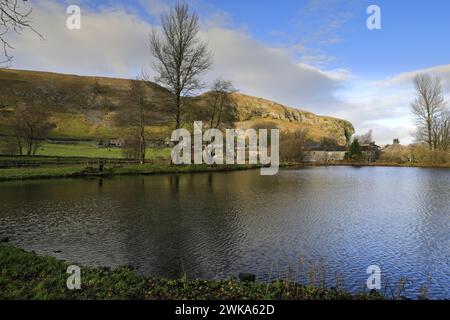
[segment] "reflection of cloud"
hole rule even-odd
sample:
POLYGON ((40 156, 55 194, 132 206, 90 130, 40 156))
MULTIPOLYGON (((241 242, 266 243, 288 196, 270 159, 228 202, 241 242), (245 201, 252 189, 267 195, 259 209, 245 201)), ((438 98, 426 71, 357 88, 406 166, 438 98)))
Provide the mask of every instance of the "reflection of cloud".
MULTIPOLYGON (((380 81, 367 81, 357 77, 347 70, 325 70, 311 65, 315 55, 320 58, 320 52, 302 45, 279 47, 275 48, 255 39, 244 29, 233 29, 227 26, 229 18, 225 12, 214 12, 210 15, 202 17, 202 26, 201 37, 207 40, 215 56, 215 65, 207 77, 208 82, 218 76, 234 81, 235 86, 243 92, 321 114, 340 117, 350 120, 360 132, 372 128, 378 142, 383 143, 391 141, 395 136, 405 141, 412 141, 413 137, 409 105, 414 95, 411 78, 418 72, 427 72, 438 75, 442 78, 445 91, 450 93, 450 65, 438 66, 423 70, 400 74, 380 81), (309 57, 309 62, 297 58, 299 52, 309 57)), ((131 78, 137 77, 142 68, 148 68, 151 61, 148 45, 148 33, 152 25, 140 16, 117 7, 91 9, 82 7, 82 29, 78 31, 70 31, 65 28, 66 13, 63 5, 57 2, 40 0, 34 3, 34 15, 37 29, 45 35, 45 42, 28 32, 14 42, 16 48, 13 52, 15 59, 13 67, 25 69, 42 70, 85 75, 98 75, 131 78)), ((150 5, 155 5, 162 2, 155 1, 150 5)), ((155 11, 168 9, 161 7, 155 11)), ((325 61, 330 58, 322 57, 325 61)))

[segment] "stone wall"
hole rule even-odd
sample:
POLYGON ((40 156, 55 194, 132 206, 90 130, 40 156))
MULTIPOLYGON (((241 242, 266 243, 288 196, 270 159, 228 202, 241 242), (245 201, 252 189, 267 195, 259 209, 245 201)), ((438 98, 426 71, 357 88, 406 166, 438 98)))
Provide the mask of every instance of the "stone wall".
POLYGON ((306 151, 305 154, 303 162, 324 162, 337 161, 341 161, 345 159, 346 151, 306 151))

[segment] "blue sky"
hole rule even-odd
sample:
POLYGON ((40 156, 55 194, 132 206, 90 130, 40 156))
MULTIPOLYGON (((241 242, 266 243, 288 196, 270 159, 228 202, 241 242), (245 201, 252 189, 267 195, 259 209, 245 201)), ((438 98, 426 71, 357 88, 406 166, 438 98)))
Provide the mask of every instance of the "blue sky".
POLYGON ((279 41, 273 32, 285 33, 301 43, 305 41, 307 46, 320 49, 323 53, 336 59, 330 66, 351 69, 354 73, 368 77, 388 76, 411 70, 449 63, 450 43, 448 39, 450 28, 450 0, 438 0, 424 1, 420 0, 356 1, 309 1, 287 0, 276 2, 270 0, 256 1, 243 1, 235 0, 221 1, 215 0, 213 5, 231 14, 236 24, 246 25, 250 33, 260 40, 275 44, 279 41), (371 4, 376 4, 381 8, 382 18, 382 30, 367 30, 366 25, 366 8, 371 4), (312 33, 326 29, 322 36, 312 37, 312 33), (324 44, 320 42, 337 39, 335 44, 324 44), (334 23, 336 28, 328 27, 334 23))
MULTIPOLYGON (((306 0, 284 0, 280 1, 266 0, 212 0, 210 1, 191 1, 200 14, 206 15, 215 10, 220 10, 227 14, 233 27, 245 27, 252 36, 261 41, 276 46, 288 45, 294 43, 303 43, 307 46, 318 50, 334 59, 330 67, 350 68, 355 73, 370 77, 387 76, 414 69, 421 69, 435 65, 449 63, 450 41, 445 40, 450 30, 450 1, 446 0, 380 0, 376 1, 356 0, 345 1, 327 0, 312 1, 306 0), (370 4, 377 4, 382 10, 382 30, 367 30, 366 25, 367 16, 366 9, 370 4)), ((142 1, 119 1, 125 7, 143 9, 142 1)), ((111 4, 111 1, 98 1, 98 5, 103 2, 111 4)), ((174 1, 167 1, 168 5, 174 1)))
MULTIPOLYGON (((450 42, 448 38, 450 31, 450 1, 446 0, 278 0, 190 0, 190 5, 200 16, 202 26, 200 37, 209 44, 215 58, 213 69, 204 77, 207 84, 218 77, 230 79, 241 92, 270 99, 294 107, 350 120, 360 133, 373 129, 378 143, 387 143, 397 137, 406 143, 414 141, 414 124, 409 112, 409 104, 414 97, 411 82, 415 74, 425 72, 441 77, 445 92, 450 102, 450 42), (366 27, 367 7, 372 4, 380 6, 382 30, 370 30, 366 27)), ((15 48, 13 68, 50 71, 75 74, 135 78, 143 69, 150 70, 151 61, 147 40, 150 29, 158 27, 159 17, 175 3, 171 0, 106 0, 100 1, 78 0, 33 0, 35 26, 46 38, 42 41, 32 34, 26 33, 12 41, 15 48), (82 12, 82 29, 73 31, 64 28, 67 17, 66 8, 71 4, 78 4, 82 12)))
MULTIPOLYGON (((353 73, 373 79, 383 76, 389 76, 415 69, 423 69, 431 66, 449 63, 450 41, 445 39, 450 31, 450 0, 377 0, 373 1, 359 0, 246 0, 191 0, 191 4, 204 20, 215 11, 226 15, 228 26, 234 28, 244 28, 256 39, 273 46, 287 46, 301 43, 312 51, 329 58, 329 62, 319 62, 320 67, 351 69, 353 73), (370 4, 379 5, 382 13, 382 30, 368 30, 366 26, 367 15, 366 10, 370 4)), ((161 12, 145 10, 146 4, 159 2, 169 6, 176 2, 171 0, 134 0, 116 1, 112 0, 92 1, 81 0, 79 4, 93 8, 110 8, 119 5, 127 10, 134 11, 153 24, 161 12)), ((301 59, 301 53, 296 55, 301 59)))

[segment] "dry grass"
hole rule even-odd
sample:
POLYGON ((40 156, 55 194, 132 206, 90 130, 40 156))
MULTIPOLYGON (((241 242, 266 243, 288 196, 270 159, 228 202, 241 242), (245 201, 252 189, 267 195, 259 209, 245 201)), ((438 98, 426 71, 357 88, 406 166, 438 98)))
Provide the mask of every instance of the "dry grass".
MULTIPOLYGON (((0 86, 3 90, 5 96, 0 96, 4 104, 13 106, 26 100, 20 93, 28 90, 31 91, 42 87, 56 91, 60 100, 60 105, 48 107, 53 115, 53 119, 57 127, 52 133, 52 137, 90 138, 93 139, 122 136, 123 132, 111 126, 110 119, 119 102, 127 101, 129 81, 124 79, 120 79, 96 77, 81 77, 70 75, 2 69, 0 73, 0 86), (91 107, 84 106, 83 97, 97 82, 99 86, 101 97, 108 100, 110 104, 91 107)), ((323 137, 330 137, 344 143, 344 127, 350 128, 350 132, 354 132, 353 126, 347 121, 330 117, 316 115, 310 112, 292 108, 264 99, 236 93, 232 96, 238 106, 240 122, 236 123, 238 128, 250 128, 257 124, 268 120, 276 122, 281 130, 294 131, 301 129, 308 129, 311 137, 318 140, 323 137)), ((7 121, 0 113, 0 134, 5 133, 7 121)), ((164 96, 168 93, 160 87, 153 85, 150 90, 164 96)), ((158 133, 158 126, 153 126, 148 129, 154 134, 158 133)), ((170 120, 169 116, 163 112, 164 108, 160 112, 162 117, 170 120)), ((167 136, 168 125, 162 132, 167 136)), ((199 99, 203 99, 202 95, 199 99)))

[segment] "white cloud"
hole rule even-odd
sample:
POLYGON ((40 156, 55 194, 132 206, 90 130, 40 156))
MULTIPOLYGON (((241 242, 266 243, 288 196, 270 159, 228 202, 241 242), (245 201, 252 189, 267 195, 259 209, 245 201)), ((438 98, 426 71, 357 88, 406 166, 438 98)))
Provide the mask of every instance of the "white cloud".
MULTIPOLYGON (((46 37, 44 42, 30 32, 26 32, 16 42, 15 58, 13 67, 24 69, 41 70, 83 75, 98 75, 133 78, 139 74, 142 68, 149 68, 151 60, 148 45, 148 34, 152 26, 136 13, 124 11, 123 7, 103 8, 96 10, 82 7, 82 30, 67 30, 66 25, 67 14, 62 4, 50 1, 39 1, 34 4, 34 17, 37 29, 46 37)), ((333 93, 343 82, 345 73, 339 70, 324 72, 307 64, 293 61, 288 49, 272 48, 254 39, 243 29, 232 29, 224 27, 222 23, 228 16, 222 12, 217 12, 213 15, 224 17, 218 25, 210 24, 211 16, 205 18, 201 35, 209 44, 214 54, 215 65, 208 76, 209 81, 218 76, 233 80, 238 88, 249 94, 263 97, 293 106, 316 109, 311 111, 320 111, 321 104, 328 104, 334 100, 333 93)), ((159 1, 145 2, 151 12, 161 12, 168 9, 159 1)))
MULTIPOLYGON (((239 29, 228 27, 229 18, 225 12, 214 13, 203 18, 201 35, 209 44, 215 56, 214 67, 206 78, 210 81, 217 77, 233 80, 236 86, 241 92, 270 99, 284 104, 322 114, 339 117, 352 121, 359 133, 373 128, 375 137, 379 143, 387 143, 398 137, 407 143, 413 140, 413 124, 409 110, 409 104, 413 97, 412 78, 417 72, 427 72, 438 75, 442 78, 445 91, 450 93, 450 64, 401 74, 378 81, 366 81, 357 77, 347 70, 322 70, 297 59, 292 47, 274 48, 253 38, 244 27, 239 29), (211 19, 213 15, 222 19, 211 19)), ((126 11, 121 7, 96 9, 82 8, 82 29, 78 31, 71 31, 66 28, 66 8, 60 3, 42 0, 34 3, 34 19, 38 30, 45 36, 46 40, 42 41, 34 34, 27 32, 14 42, 15 46, 13 53, 15 57, 13 68, 51 71, 74 74, 135 78, 143 68, 149 68, 151 60, 148 45, 148 34, 152 25, 136 13, 126 11)), ((156 14, 168 10, 159 1, 153 0, 147 2, 149 10, 156 14)), ((299 47, 295 50, 310 50, 304 47, 299 47)))
POLYGON ((396 85, 410 85, 413 79, 417 74, 422 73, 427 73, 433 76, 437 76, 442 80, 443 90, 449 92, 450 90, 450 64, 447 65, 442 65, 414 71, 410 72, 405 72, 385 80, 380 84, 383 85, 389 86, 396 85))
POLYGON ((351 89, 348 89, 339 96, 340 103, 330 107, 337 115, 353 122, 361 133, 370 129, 374 129, 374 137, 381 143, 388 143, 394 138, 398 137, 406 143, 411 143, 415 140, 414 120, 411 115, 410 104, 414 98, 413 77, 419 73, 428 73, 434 76, 439 76, 442 81, 444 94, 447 94, 447 101, 449 101, 450 95, 450 65, 445 65, 407 72, 382 80, 368 82, 361 79, 352 79, 351 89))
POLYGON ((218 28, 213 28, 202 32, 202 36, 207 40, 214 53, 215 63, 214 68, 208 77, 212 78, 219 76, 233 80, 238 88, 249 94, 266 98, 297 107, 306 106, 314 107, 324 102, 328 102, 334 99, 333 93, 340 85, 340 81, 335 77, 303 63, 296 63, 284 49, 272 48, 254 39, 244 31, 218 28))
POLYGON ((15 41, 14 60, 12 67, 24 69, 41 70, 87 75, 101 75, 132 78, 139 74, 142 67, 149 64, 148 34, 151 26, 136 15, 117 9, 103 9, 98 12, 90 11, 82 7, 81 30, 70 30, 66 28, 66 20, 69 15, 65 12, 65 6, 49 1, 39 1, 34 4, 33 14, 36 28, 46 39, 42 40, 31 32, 24 32, 21 38, 15 41))

